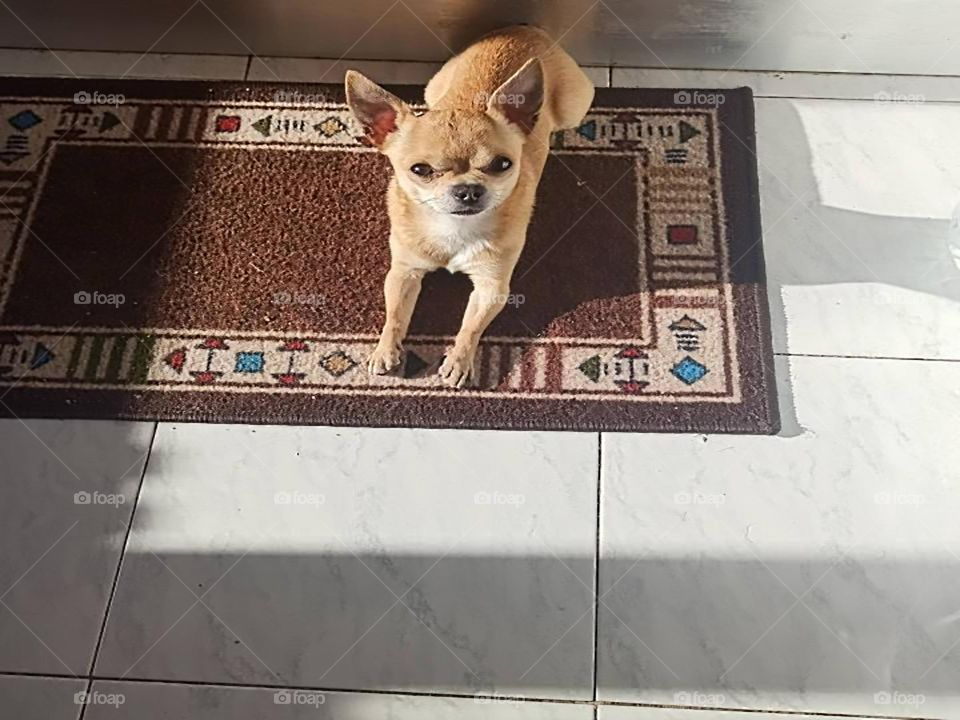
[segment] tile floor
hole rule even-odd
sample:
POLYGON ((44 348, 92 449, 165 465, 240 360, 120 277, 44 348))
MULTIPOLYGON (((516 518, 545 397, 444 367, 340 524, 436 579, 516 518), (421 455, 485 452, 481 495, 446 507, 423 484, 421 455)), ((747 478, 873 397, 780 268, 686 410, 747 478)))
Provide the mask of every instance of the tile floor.
MULTIPOLYGON (((837 714, 860 717, 960 718, 960 357, 960 274, 949 238, 950 217, 960 200, 960 85, 956 78, 591 68, 597 84, 699 88, 749 85, 755 88, 766 252, 784 430, 778 437, 521 433, 218 426, 107 422, 0 421, 0 715, 21 718, 456 718, 600 720, 740 720, 837 714)), ((326 60, 1 50, 0 74, 308 80, 338 80, 346 64, 326 60)), ((435 68, 430 63, 353 63, 382 82, 423 82, 435 68)))

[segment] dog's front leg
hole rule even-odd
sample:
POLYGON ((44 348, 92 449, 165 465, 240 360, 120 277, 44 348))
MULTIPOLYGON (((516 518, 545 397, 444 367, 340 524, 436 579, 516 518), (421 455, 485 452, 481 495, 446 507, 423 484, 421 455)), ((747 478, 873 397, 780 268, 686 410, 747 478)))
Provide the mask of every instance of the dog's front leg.
POLYGON ((421 288, 424 270, 394 263, 390 268, 385 279, 384 290, 386 313, 386 320, 378 343, 368 360, 368 371, 372 374, 385 374, 399 365, 402 357, 402 342, 406 336, 410 322, 421 288))
POLYGON ((464 386, 475 374, 474 361, 480 338, 485 330, 506 304, 509 291, 509 276, 505 278, 471 275, 474 287, 471 293, 461 326, 456 338, 454 346, 447 354, 439 370, 439 375, 446 385, 459 388, 464 386))

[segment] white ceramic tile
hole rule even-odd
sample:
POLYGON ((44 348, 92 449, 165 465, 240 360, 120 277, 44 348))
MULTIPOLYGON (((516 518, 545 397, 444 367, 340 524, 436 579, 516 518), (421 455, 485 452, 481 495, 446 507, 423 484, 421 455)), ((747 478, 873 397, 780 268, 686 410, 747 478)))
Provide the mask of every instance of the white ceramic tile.
POLYGON ((956 600, 960 592, 960 445, 952 440, 960 423, 960 364, 917 361, 780 357, 777 369, 786 430, 779 437, 648 435, 604 435, 603 454, 598 681, 600 698, 648 703, 911 717, 955 717, 960 703, 960 636, 956 600))
POLYGON ((610 68, 602 66, 583 66, 583 70, 594 83, 595 87, 610 87, 610 68))
MULTIPOLYGON (((253 57, 247 79, 266 81, 284 81, 326 83, 341 82, 347 69, 355 69, 381 84, 408 84, 425 85, 440 68, 443 63, 334 59, 286 58, 279 57, 253 57)), ((598 87, 607 87, 609 80, 609 72, 607 67, 590 66, 583 69, 598 87)))
POLYGON ((122 53, 54 50, 0 49, 0 75, 29 76, 136 78, 227 79, 243 80, 248 57, 236 55, 208 55, 122 53))
POLYGON ((960 359, 960 264, 960 228, 950 237, 950 216, 960 210, 960 124, 960 106, 944 104, 909 106, 829 100, 757 99, 756 106, 764 244, 777 351, 810 354, 960 359))
POLYGON ((71 680, 51 678, 0 676, 0 716, 20 720, 73 720, 79 717, 81 706, 77 693, 82 693, 86 685, 86 680, 71 680))
POLYGON ((92 421, 36 421, 0 420, 0 548, 0 670, 74 675, 87 673, 104 615, 153 428, 152 424, 92 421))
POLYGON ((543 697, 590 697, 592 690, 592 585, 594 552, 597 435, 587 434, 160 425, 97 668, 107 676, 356 689, 515 693, 543 697))
POLYGON ((122 696, 125 702, 117 707, 90 705, 84 720, 158 720, 176 717, 197 720, 288 718, 292 720, 345 720, 355 718, 389 718, 393 720, 539 720, 592 720, 592 708, 585 705, 531 702, 495 697, 459 698, 358 693, 279 690, 256 688, 137 683, 96 682, 93 689, 107 696, 122 696))
POLYGON ((947 76, 888 75, 876 74, 786 72, 695 70, 656 68, 627 68, 613 67, 613 87, 630 87, 696 89, 751 87, 757 96, 780 97, 862 99, 897 104, 931 101, 960 101, 960 78, 947 76))

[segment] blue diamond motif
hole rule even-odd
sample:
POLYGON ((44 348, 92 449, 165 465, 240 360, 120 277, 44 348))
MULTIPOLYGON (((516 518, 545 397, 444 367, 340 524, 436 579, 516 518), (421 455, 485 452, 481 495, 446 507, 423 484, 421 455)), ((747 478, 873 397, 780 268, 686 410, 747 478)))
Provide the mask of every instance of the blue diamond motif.
POLYGON ((9 123, 15 128, 20 131, 24 131, 35 126, 42 121, 41 117, 31 110, 24 110, 8 118, 9 123))
POLYGON ((687 385, 692 385, 704 377, 708 370, 705 366, 690 356, 686 356, 671 369, 672 374, 687 385))
POLYGON ((236 355, 235 371, 239 373, 255 373, 262 372, 264 365, 264 352, 238 352, 236 355))

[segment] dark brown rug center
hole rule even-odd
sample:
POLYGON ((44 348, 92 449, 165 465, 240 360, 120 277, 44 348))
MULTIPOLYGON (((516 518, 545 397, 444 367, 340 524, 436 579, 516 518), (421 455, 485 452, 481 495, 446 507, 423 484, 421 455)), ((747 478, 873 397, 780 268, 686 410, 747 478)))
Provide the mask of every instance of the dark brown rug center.
MULTIPOLYGON (((471 390, 448 390, 435 372, 459 325, 469 291, 468 279, 441 271, 429 276, 417 306, 403 366, 394 376, 370 377, 363 366, 383 321, 382 283, 389 261, 384 193, 390 172, 385 159, 361 146, 338 86, 311 86, 312 105, 278 102, 290 86, 198 83, 4 80, 0 96, 0 413, 22 417, 72 417, 447 427, 772 432, 777 426, 759 232, 751 98, 748 91, 727 91, 715 106, 680 105, 669 91, 603 90, 582 126, 555 136, 524 253, 514 275, 508 306, 489 328, 478 355, 479 384, 471 390), (89 103, 112 96, 124 96, 122 104, 89 103)), ((397 93, 417 101, 419 89, 403 88, 397 93)))

